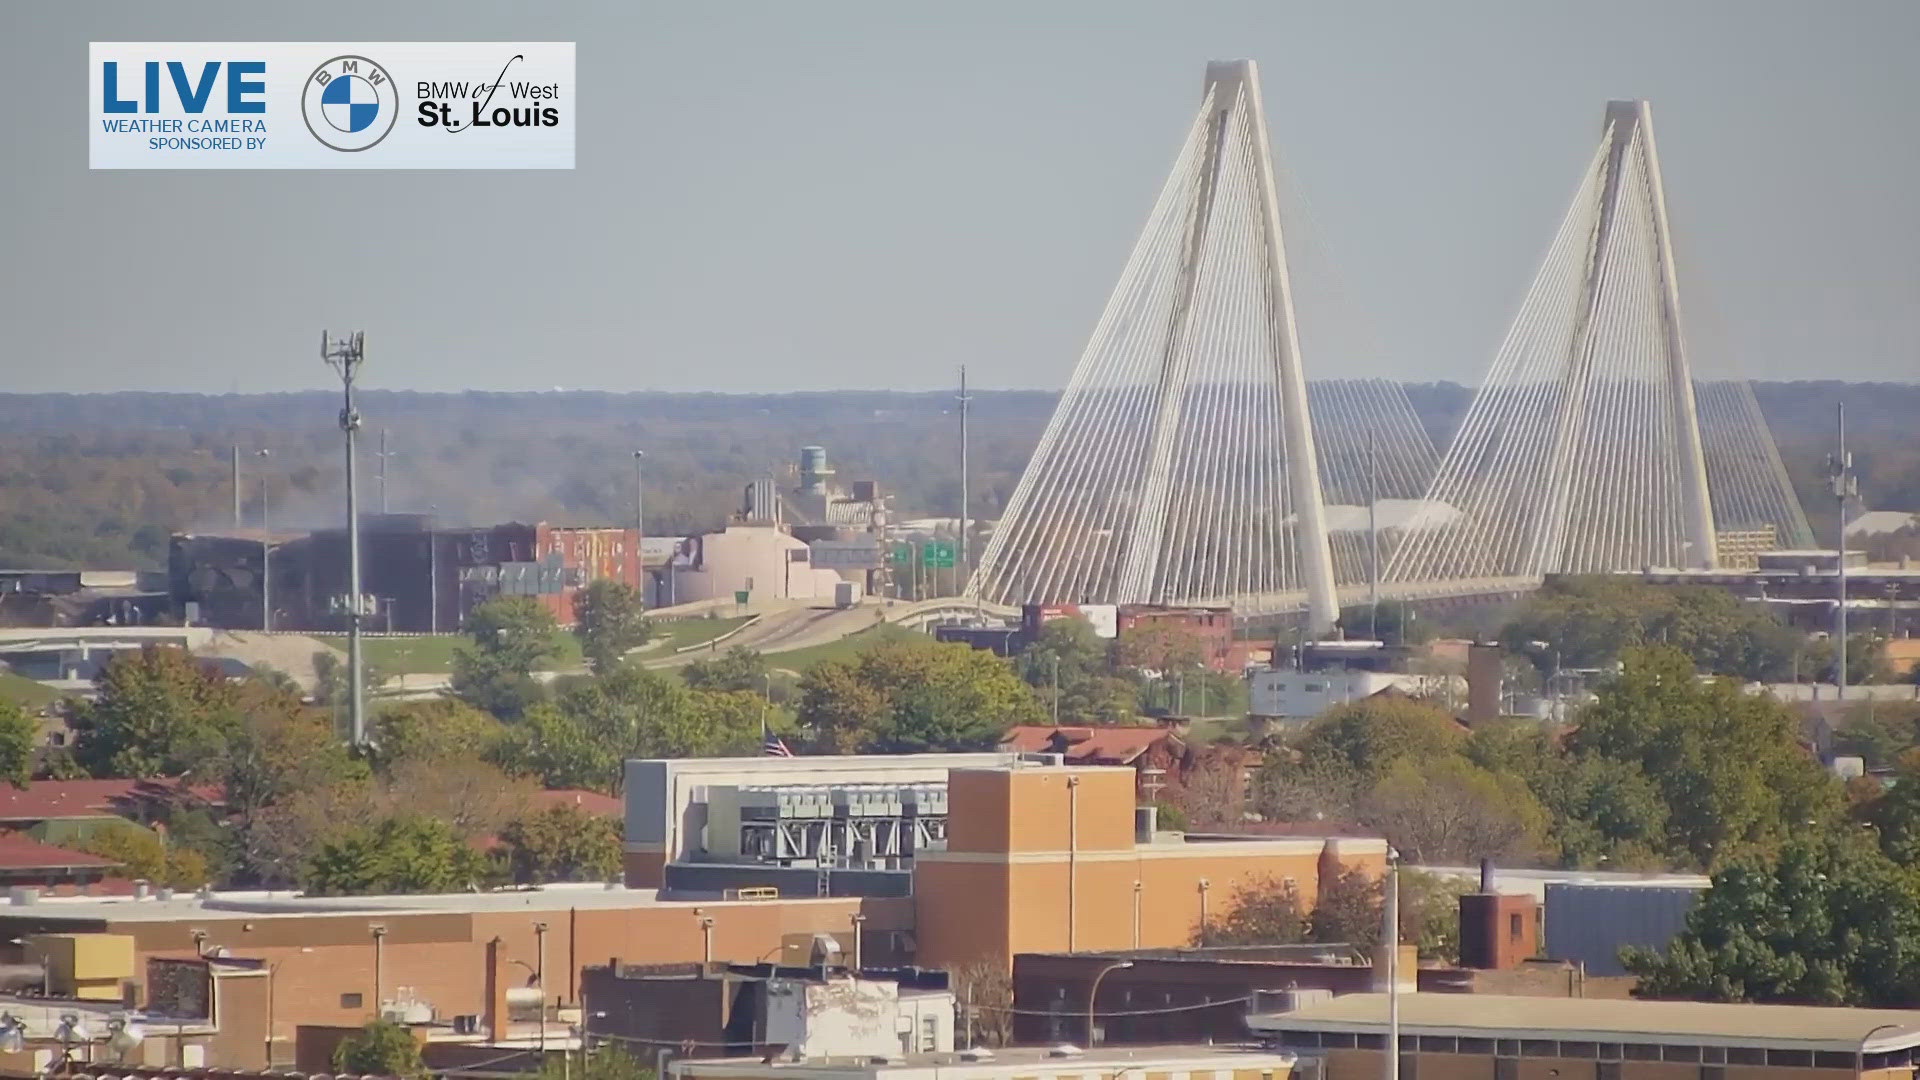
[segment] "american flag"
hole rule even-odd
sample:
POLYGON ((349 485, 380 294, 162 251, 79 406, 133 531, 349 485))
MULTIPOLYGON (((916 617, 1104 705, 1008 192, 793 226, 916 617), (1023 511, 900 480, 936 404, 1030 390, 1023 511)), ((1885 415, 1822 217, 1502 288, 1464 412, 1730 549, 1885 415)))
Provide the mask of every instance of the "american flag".
POLYGON ((763 752, 764 756, 783 757, 794 757, 793 753, 778 736, 768 734, 763 741, 763 752))

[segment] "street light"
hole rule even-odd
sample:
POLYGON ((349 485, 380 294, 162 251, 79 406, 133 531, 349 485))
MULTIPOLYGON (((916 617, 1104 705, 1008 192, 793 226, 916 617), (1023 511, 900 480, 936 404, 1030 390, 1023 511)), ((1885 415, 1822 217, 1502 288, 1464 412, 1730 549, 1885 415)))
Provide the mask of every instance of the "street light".
POLYGON ((123 1061, 144 1042, 145 1031, 138 1022, 123 1016, 115 1016, 108 1021, 107 1047, 114 1053, 116 1060, 123 1061))
POLYGON ((19 1053, 25 1050, 25 1023, 10 1013, 0 1013, 0 1052, 9 1053, 19 1053))
POLYGON ((270 456, 270 450, 263 448, 255 453, 262 461, 260 484, 262 505, 261 509, 262 545, 262 597, 263 601, 262 632, 271 632, 271 566, 270 562, 271 542, 269 507, 269 483, 264 461, 270 456))
POLYGON ((1129 969, 1135 966, 1131 959, 1109 963, 1096 973, 1090 987, 1087 1009, 1087 1045, 1090 1050, 1097 1044, 1095 1021, 1095 1005, 1100 984, 1107 974, 1117 970, 1129 969))

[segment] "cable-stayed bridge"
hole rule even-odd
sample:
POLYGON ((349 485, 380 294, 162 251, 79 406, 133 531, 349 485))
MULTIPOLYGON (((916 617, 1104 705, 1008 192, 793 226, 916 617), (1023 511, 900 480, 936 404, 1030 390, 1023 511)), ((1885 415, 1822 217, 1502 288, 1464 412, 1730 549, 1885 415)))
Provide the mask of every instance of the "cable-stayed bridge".
POLYGON ((1342 603, 1515 592, 1551 573, 1716 565, 1721 535, 1769 530, 1782 547, 1810 544, 1810 532, 1746 380, 1698 381, 1689 367, 1660 171, 1646 102, 1610 103, 1600 145, 1486 378, 1445 455, 1437 458, 1399 384, 1381 380, 1308 381, 1256 66, 1238 61, 1209 64, 1200 108, 1110 300, 969 584, 968 594, 994 601, 1220 604, 1250 616, 1302 611, 1315 632, 1332 627, 1342 603))

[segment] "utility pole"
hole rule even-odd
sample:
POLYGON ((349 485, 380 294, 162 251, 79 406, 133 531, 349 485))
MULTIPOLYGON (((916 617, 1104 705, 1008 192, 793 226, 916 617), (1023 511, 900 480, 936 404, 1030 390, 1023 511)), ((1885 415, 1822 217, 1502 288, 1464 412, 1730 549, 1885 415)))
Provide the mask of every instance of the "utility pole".
POLYGON ((339 424, 344 436, 345 450, 345 479, 349 564, 348 598, 349 710, 352 746, 364 746, 366 741, 361 630, 362 607, 357 493, 355 479, 355 434, 362 422, 353 397, 355 377, 364 359, 364 334, 357 331, 338 339, 323 331, 322 358, 340 376, 343 386, 343 406, 339 414, 339 424))
POLYGON ((633 451, 634 469, 634 484, 635 506, 634 526, 638 535, 644 538, 644 475, 643 470, 646 451, 637 449, 633 451))
POLYGON ((1836 581, 1837 585, 1835 625, 1836 697, 1843 701, 1847 690, 1847 608, 1848 596, 1846 554, 1846 515, 1848 498, 1858 494, 1857 478, 1853 475, 1850 455, 1846 449, 1844 401, 1836 405, 1836 450, 1828 460, 1831 489, 1836 499, 1837 513, 1836 581))
POLYGON ((970 396, 967 392, 966 369, 964 363, 959 370, 959 391, 957 398, 959 413, 960 440, 959 449, 960 489, 960 511, 957 565, 961 573, 966 573, 970 579, 969 528, 969 487, 968 468, 969 436, 968 425, 970 396))
POLYGON ((389 513, 387 478, 387 464, 389 456, 387 439, 388 431, 384 427, 380 430, 379 453, 379 467, 377 476, 380 500, 380 509, 382 516, 389 513))
POLYGON ((1389 847, 1385 887, 1384 917, 1385 965, 1387 982, 1388 1020, 1385 1073, 1385 1080, 1399 1080, 1399 1058, 1400 1048, 1399 1025, 1399 895, 1398 854, 1389 847))
POLYGON ((240 482, 240 459, 241 449, 238 444, 234 444, 231 449, 232 524, 236 530, 242 526, 242 498, 240 482))

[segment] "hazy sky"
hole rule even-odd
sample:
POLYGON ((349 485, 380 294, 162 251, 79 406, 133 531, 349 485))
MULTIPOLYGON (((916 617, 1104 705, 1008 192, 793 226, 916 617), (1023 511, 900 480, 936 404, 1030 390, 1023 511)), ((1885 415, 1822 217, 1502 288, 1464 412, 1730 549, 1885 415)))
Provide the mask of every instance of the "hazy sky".
MULTIPOLYGON (((0 390, 149 389, 260 392, 323 386, 320 329, 365 329, 368 386, 424 389, 922 389, 949 384, 962 361, 985 387, 1062 386, 1190 122, 1207 59, 1244 56, 1260 61, 1277 156, 1313 211, 1315 245, 1296 272, 1338 281, 1340 333, 1379 344, 1360 373, 1477 382, 1596 143, 1607 98, 1652 98, 1696 352, 1738 359, 1754 377, 1920 378, 1920 3, 1885 2, 1321 2, 613 3, 9 3, 0 8, 0 64, 12 89, 0 178, 0 390), (580 93, 576 172, 89 172, 85 137, 87 41, 92 40, 577 40, 580 93)), ((1355 364, 1308 356, 1309 377, 1354 372, 1355 364)))

